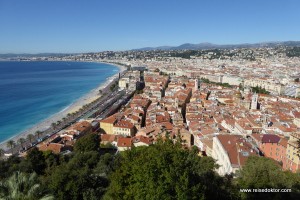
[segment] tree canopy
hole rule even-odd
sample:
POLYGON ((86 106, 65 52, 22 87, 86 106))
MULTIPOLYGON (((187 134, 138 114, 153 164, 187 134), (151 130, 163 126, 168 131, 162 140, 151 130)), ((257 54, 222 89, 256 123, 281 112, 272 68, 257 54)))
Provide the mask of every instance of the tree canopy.
POLYGON ((35 147, 29 151, 26 157, 26 161, 28 162, 29 166, 32 170, 32 171, 37 173, 38 174, 42 174, 44 171, 46 166, 45 159, 43 152, 40 151, 35 147))
POLYGON ((77 153, 67 162, 55 168, 47 180, 47 184, 51 191, 55 194, 58 199, 66 200, 70 199, 74 200, 78 199, 98 199, 105 193, 105 189, 108 185, 108 180, 99 173, 94 173, 94 169, 97 165, 100 159, 99 153, 94 151, 89 152, 77 153))
MULTIPOLYGON (((27 157, 23 158, 12 156, 6 160, 0 160, 0 180, 2 187, 0 185, 0 199, 11 199, 10 194, 13 189, 9 189, 7 184, 13 175, 16 183, 16 173, 21 174, 22 180, 27 180, 30 176, 34 176, 34 183, 44 195, 49 193, 59 200, 83 200, 110 199, 116 200, 121 199, 175 199, 239 199, 243 200, 254 199, 299 199, 300 189, 300 180, 299 173, 292 173, 288 171, 283 171, 275 161, 262 157, 249 157, 246 163, 237 174, 222 177, 215 173, 216 163, 211 157, 198 157, 198 148, 183 149, 179 142, 174 144, 169 138, 164 141, 160 140, 155 144, 148 146, 136 147, 118 154, 103 154, 104 149, 99 151, 99 138, 94 133, 81 138, 77 141, 79 145, 78 150, 66 155, 60 155, 54 154, 50 151, 42 152, 35 148, 28 152, 27 157), (287 188, 293 192, 270 193, 240 192, 240 189, 271 188, 280 189, 287 188)), ((21 195, 28 193, 27 189, 22 189, 21 195)), ((21 199, 30 199, 23 195, 21 199)))
POLYGON ((134 148, 130 151, 123 152, 120 156, 117 167, 110 177, 111 183, 106 194, 105 199, 205 199, 229 199, 230 195, 222 178, 215 174, 214 170, 216 166, 212 158, 206 157, 200 158, 196 152, 182 149, 179 144, 174 144, 169 140, 165 142, 160 141, 158 144, 147 147, 142 147, 134 148))
POLYGON ((265 89, 259 86, 254 86, 256 87, 250 87, 252 88, 252 92, 258 93, 261 94, 270 94, 270 92, 269 92, 265 89))
POLYGON ((300 194, 300 179, 299 174, 294 174, 288 171, 282 171, 279 165, 273 160, 267 158, 261 157, 255 157, 249 157, 245 165, 242 169, 239 174, 239 178, 237 180, 239 188, 246 189, 263 189, 267 188, 284 189, 284 188, 288 189, 292 189, 292 192, 288 192, 286 193, 282 192, 278 193, 279 192, 269 193, 241 193, 243 199, 289 199, 293 199, 300 194))
POLYGON ((74 146, 75 153, 76 152, 82 152, 95 151, 99 150, 100 144, 100 139, 98 135, 96 134, 92 134, 92 133, 84 136, 77 140, 74 146))
POLYGON ((53 200, 54 198, 55 197, 47 193, 47 191, 42 188, 39 182, 38 177, 36 173, 28 174, 26 174, 22 172, 15 172, 14 174, 7 179, 0 182, 0 199, 11 200, 53 200))

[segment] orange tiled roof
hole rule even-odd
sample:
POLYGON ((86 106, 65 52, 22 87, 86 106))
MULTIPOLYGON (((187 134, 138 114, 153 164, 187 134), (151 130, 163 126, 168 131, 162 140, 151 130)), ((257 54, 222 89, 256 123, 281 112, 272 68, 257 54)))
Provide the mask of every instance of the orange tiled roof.
POLYGON ((117 144, 118 147, 131 147, 132 145, 132 138, 119 138, 117 144))
POLYGON ((133 139, 134 144, 136 142, 141 142, 149 145, 152 144, 153 140, 154 139, 151 139, 142 135, 138 135, 140 136, 135 136, 133 139))
POLYGON ((108 123, 112 124, 115 123, 116 119, 117 120, 118 115, 116 114, 113 115, 104 119, 99 122, 102 123, 108 123))
POLYGON ((52 151, 52 152, 57 154, 61 152, 61 151, 64 146, 63 144, 55 143, 48 143, 50 144, 45 144, 38 147, 39 150, 42 151, 48 151, 48 150, 52 151))
POLYGON ((225 150, 228 154, 231 164, 238 165, 236 166, 244 165, 249 155, 256 155, 255 150, 254 152, 251 148, 251 146, 249 143, 245 142, 242 136, 236 135, 219 135, 215 137, 217 137, 225 150))
POLYGON ((115 124, 114 123, 114 127, 126 128, 130 129, 134 128, 134 125, 130 122, 126 120, 121 120, 115 124))

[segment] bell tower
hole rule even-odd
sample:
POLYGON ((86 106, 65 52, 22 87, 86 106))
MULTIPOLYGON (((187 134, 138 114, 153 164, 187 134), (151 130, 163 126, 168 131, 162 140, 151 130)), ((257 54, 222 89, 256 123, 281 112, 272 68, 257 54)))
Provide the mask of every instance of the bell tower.
POLYGON ((258 94, 256 93, 255 92, 252 96, 251 104, 251 108, 252 110, 256 110, 258 107, 258 94))
POLYGON ((194 87, 194 91, 196 91, 200 89, 200 82, 198 78, 195 79, 194 87))

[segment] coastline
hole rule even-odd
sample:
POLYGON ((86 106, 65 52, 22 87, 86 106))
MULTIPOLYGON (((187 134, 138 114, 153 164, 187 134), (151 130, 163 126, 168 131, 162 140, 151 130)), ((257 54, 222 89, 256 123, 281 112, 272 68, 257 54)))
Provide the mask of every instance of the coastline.
POLYGON ((54 123, 58 121, 58 120, 62 120, 62 118, 67 116, 68 113, 72 113, 77 111, 78 110, 84 105, 89 103, 102 96, 102 95, 99 94, 99 90, 102 90, 108 86, 111 81, 118 77, 118 74, 121 73, 127 69, 124 66, 116 64, 103 61, 79 61, 82 62, 88 62, 99 63, 108 64, 113 66, 118 67, 119 71, 115 74, 112 76, 108 77, 106 81, 105 82, 100 84, 96 87, 85 94, 78 99, 77 99, 72 103, 65 108, 50 116, 44 120, 33 125, 32 127, 25 130, 1 142, 0 143, 0 149, 7 150, 8 150, 7 145, 6 146, 7 141, 12 140, 16 142, 17 143, 18 138, 25 138, 26 140, 27 135, 32 134, 33 134, 37 131, 42 131, 50 127, 52 123, 54 123))

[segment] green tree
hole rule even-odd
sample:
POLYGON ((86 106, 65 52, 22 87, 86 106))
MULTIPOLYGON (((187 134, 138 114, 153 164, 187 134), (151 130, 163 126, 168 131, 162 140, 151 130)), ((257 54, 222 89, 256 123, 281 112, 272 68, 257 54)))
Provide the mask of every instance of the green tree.
POLYGON ((270 94, 270 92, 269 92, 265 89, 259 86, 255 86, 257 87, 250 87, 252 88, 252 92, 258 93, 261 94, 270 94))
POLYGON ((123 152, 117 162, 117 168, 111 175, 110 179, 111 183, 105 196, 105 199, 165 199, 227 199, 231 197, 224 179, 217 175, 214 171, 216 166, 212 158, 206 157, 200 158, 195 151, 184 150, 179 144, 174 144, 170 139, 164 142, 160 141, 156 144, 148 147, 138 147, 131 150, 123 152))
POLYGON ((0 149, 0 158, 4 155, 5 151, 1 148, 0 149))
POLYGON ((210 83, 209 79, 203 78, 201 78, 201 82, 208 83, 210 83))
POLYGON ((54 121, 53 123, 51 123, 52 130, 53 129, 55 129, 57 125, 54 121))
POLYGON ((17 156, 13 155, 9 157, 5 160, 0 160, 0 180, 8 177, 15 171, 19 170, 19 164, 21 161, 21 159, 17 156))
POLYGON ((19 138, 17 141, 17 143, 21 145, 22 149, 23 148, 23 144, 27 141, 23 138, 19 138))
POLYGON ((34 139, 34 135, 32 134, 28 134, 27 136, 27 140, 31 141, 30 142, 31 144, 34 139))
POLYGON ((283 188, 292 189, 292 193, 279 193, 281 192, 265 193, 261 192, 255 193, 241 193, 242 200, 243 199, 292 199, 295 197, 296 193, 300 192, 300 183, 299 174, 293 174, 290 172, 283 172, 278 164, 273 160, 268 158, 260 157, 249 157, 245 165, 239 173, 237 181, 239 188, 246 189, 251 189, 258 188, 262 189, 269 188, 274 188, 278 189, 283 188))
POLYGON ((243 92, 244 88, 243 86, 240 82, 239 86, 239 90, 242 90, 243 92))
POLYGON ((16 145, 15 141, 13 140, 9 140, 7 143, 7 147, 11 149, 16 145))
POLYGON ((40 151, 35 147, 28 151, 27 157, 26 155, 26 160, 28 163, 32 171, 37 173, 38 174, 43 174, 46 166, 45 159, 43 152, 40 151))
POLYGON ((45 170, 46 174, 50 174, 53 169, 61 164, 60 160, 61 158, 60 154, 56 154, 52 153, 53 152, 49 150, 47 151, 43 151, 43 155, 45 159, 45 165, 46 169, 45 170))
POLYGON ((101 157, 99 161, 94 169, 94 173, 98 174, 104 177, 108 177, 108 176, 113 170, 115 166, 114 165, 114 161, 115 157, 112 155, 108 153, 107 153, 102 156, 101 157))
POLYGON ((0 182, 0 199, 11 200, 50 200, 54 199, 54 197, 46 192, 45 189, 44 191, 38 181, 38 177, 36 173, 28 174, 30 175, 20 172, 15 172, 12 176, 7 179, 0 182))
POLYGON ((75 153, 76 152, 82 152, 93 151, 97 151, 99 150, 100 142, 100 137, 96 134, 91 133, 84 136, 77 140, 74 146, 75 153))
POLYGON ((36 131, 35 134, 36 137, 40 138, 40 137, 42 133, 41 131, 36 131))
POLYGON ((99 161, 100 156, 98 152, 92 151, 77 154, 68 162, 61 165, 54 169, 49 177, 47 184, 52 191, 56 194, 58 199, 65 200, 79 200, 84 199, 88 200, 93 199, 100 199, 104 193, 105 189, 108 185, 108 180, 104 177, 99 174, 93 172, 93 170, 99 161))

